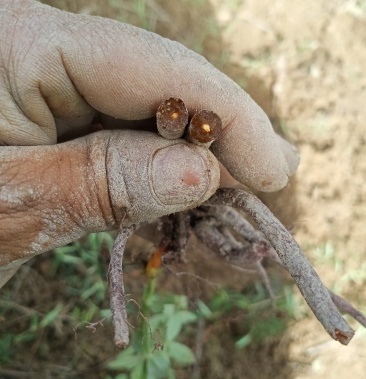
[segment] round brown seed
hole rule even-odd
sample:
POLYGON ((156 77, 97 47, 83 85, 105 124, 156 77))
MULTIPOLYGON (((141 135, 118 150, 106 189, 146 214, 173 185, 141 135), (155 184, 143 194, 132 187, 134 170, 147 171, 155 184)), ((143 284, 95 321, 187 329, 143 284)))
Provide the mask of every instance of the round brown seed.
POLYGON ((192 118, 188 128, 187 135, 187 139, 192 142, 198 145, 205 146, 209 147, 214 140, 218 137, 222 129, 222 123, 220 117, 215 113, 211 111, 203 110, 196 113, 192 118))
POLYGON ((158 131, 161 136, 168 139, 175 139, 180 138, 184 134, 185 128, 188 123, 188 112, 186 107, 184 103, 181 99, 175 98, 171 98, 164 101, 159 107, 156 114, 157 124, 158 131))

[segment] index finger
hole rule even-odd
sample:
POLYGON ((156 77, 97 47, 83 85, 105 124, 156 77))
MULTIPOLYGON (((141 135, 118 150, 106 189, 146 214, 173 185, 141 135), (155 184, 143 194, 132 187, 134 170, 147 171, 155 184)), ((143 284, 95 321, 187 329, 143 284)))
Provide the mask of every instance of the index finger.
MULTIPOLYGON (((42 21, 38 4, 37 19, 43 25, 42 32, 52 36, 47 50, 40 50, 38 66, 31 78, 31 84, 21 83, 27 90, 23 94, 29 94, 29 86, 34 86, 33 96, 34 112, 28 107, 25 113, 29 119, 37 119, 42 107, 48 107, 58 119, 72 120, 76 126, 79 119, 83 122, 90 111, 86 104, 96 110, 119 119, 136 120, 152 117, 163 100, 173 97, 182 98, 191 116, 201 109, 212 110, 221 117, 224 129, 222 135, 212 146, 212 151, 235 179, 253 188, 265 191, 275 191, 285 186, 291 172, 287 161, 296 154, 277 138, 265 113, 239 86, 199 55, 179 44, 138 28, 111 20, 89 16, 76 15, 44 7, 44 14, 48 18, 42 21), (40 87, 39 96, 38 102, 36 93, 40 87), (46 54, 46 59, 41 58, 46 54)), ((22 97, 22 89, 18 89, 17 96, 22 97)), ((28 33, 27 28, 23 26, 24 33, 28 33)), ((30 19, 28 11, 26 20, 30 19)))
POLYGON ((173 96, 183 100, 192 116, 197 110, 206 109, 213 110, 221 117, 224 128, 223 134, 214 144, 212 149, 217 158, 221 161, 235 179, 258 190, 269 191, 277 190, 285 186, 291 172, 285 156, 284 145, 279 142, 265 113, 239 86, 197 54, 176 43, 139 29, 109 21, 107 23, 96 20, 90 36, 86 35, 93 47, 90 51, 84 50, 82 55, 76 54, 72 44, 67 50, 63 49, 66 65, 72 74, 75 85, 93 107, 105 113, 124 119, 139 119, 153 116, 158 106, 163 100, 173 96))

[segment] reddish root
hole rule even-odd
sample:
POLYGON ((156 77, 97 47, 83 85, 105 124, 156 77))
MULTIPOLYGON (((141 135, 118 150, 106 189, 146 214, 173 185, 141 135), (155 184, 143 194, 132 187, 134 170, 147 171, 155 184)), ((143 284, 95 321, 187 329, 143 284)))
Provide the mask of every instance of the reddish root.
POLYGON ((176 139, 182 137, 184 133, 186 126, 188 123, 188 111, 185 105, 182 100, 175 98, 170 98, 164 101, 159 107, 156 114, 157 124, 158 131, 161 136, 167 139, 176 139))
POLYGON ((194 143, 198 145, 209 147, 214 140, 219 136, 222 130, 222 123, 220 117, 212 111, 203 110, 196 113, 192 118, 187 131, 187 140, 194 143))

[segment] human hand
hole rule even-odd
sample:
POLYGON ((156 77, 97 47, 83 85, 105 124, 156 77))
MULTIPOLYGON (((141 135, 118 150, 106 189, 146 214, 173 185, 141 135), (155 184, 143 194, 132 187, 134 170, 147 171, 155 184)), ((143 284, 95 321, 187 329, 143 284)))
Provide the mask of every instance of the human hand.
MULTIPOLYGON (((275 135, 265 114, 236 84, 209 64, 205 59, 179 44, 134 27, 106 19, 71 14, 54 9, 33 1, 23 0, 8 1, 0 0, 0 33, 2 40, 0 47, 0 144, 7 145, 0 148, 0 288, 20 265, 35 255, 68 243, 90 232, 113 229, 122 225, 151 220, 163 215, 196 206, 212 195, 218 186, 220 173, 216 156, 236 180, 256 189, 267 191, 278 190, 286 185, 288 177, 297 167, 298 157, 292 147, 275 135), (58 140, 88 134, 94 119, 98 117, 106 127, 121 120, 141 120, 153 117, 160 102, 172 96, 182 98, 191 114, 200 109, 213 109, 221 118, 225 129, 223 135, 212 147, 213 155, 207 150, 181 141, 166 141, 154 133, 128 130, 99 132, 56 145, 58 140)), ((227 185, 234 180, 228 175, 221 183, 227 185)))

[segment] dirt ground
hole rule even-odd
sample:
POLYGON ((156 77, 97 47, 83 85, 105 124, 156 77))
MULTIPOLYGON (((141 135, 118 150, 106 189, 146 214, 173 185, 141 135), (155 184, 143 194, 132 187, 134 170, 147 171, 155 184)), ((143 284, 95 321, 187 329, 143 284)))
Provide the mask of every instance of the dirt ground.
MULTIPOLYGON (((295 223, 296 239, 307 253, 325 283, 353 301, 365 311, 366 303, 365 279, 366 275, 366 236, 364 230, 366 218, 366 187, 364 182, 366 175, 365 124, 366 78, 364 70, 366 33, 366 13, 365 2, 345 1, 274 1, 244 1, 235 11, 231 10, 222 2, 216 1, 215 8, 220 25, 232 25, 223 33, 224 44, 229 44, 232 60, 240 65, 249 66, 248 76, 254 75, 268 90, 267 97, 263 98, 259 95, 258 101, 274 119, 282 125, 286 135, 299 147, 301 154, 301 164, 295 178, 295 187, 291 195, 295 197, 298 213, 295 223), (234 15, 234 26, 231 20, 234 15)), ((363 378, 366 368, 366 334, 364 330, 355 326, 358 332, 354 341, 346 348, 328 339, 315 319, 311 316, 300 320, 287 331, 290 337, 289 362, 293 369, 292 374, 293 378, 363 378)), ((279 199, 281 208, 286 206, 286 200, 279 199)), ((250 86, 246 89, 251 93, 250 86)))
MULTIPOLYGON (((365 232, 366 210, 366 187, 364 182, 366 175, 365 125, 366 77, 364 69, 366 54, 366 2, 357 1, 243 1, 235 10, 222 1, 214 1, 218 23, 225 28, 223 35, 224 44, 229 47, 231 61, 247 69, 248 84, 247 89, 273 119, 276 125, 280 124, 287 137, 294 142, 301 152, 301 163, 290 189, 298 213, 294 221, 296 239, 307 253, 324 282, 347 298, 352 299, 364 312, 366 308, 365 280, 366 276, 366 236, 365 232), (251 91, 252 76, 266 89, 260 93, 251 91)), ((299 320, 288 329, 287 336, 291 339, 288 362, 292 369, 292 378, 364 378, 366 367, 366 331, 356 325, 356 338, 346 348, 328 339, 315 319, 306 310, 308 317, 299 316, 299 320)), ((279 213, 291 211, 287 205, 286 189, 273 206, 279 213)))
MULTIPOLYGON (((157 0, 135 1, 53 1, 47 3, 77 12, 107 16, 139 25, 176 40, 199 52, 241 85, 263 108, 272 120, 274 127, 299 148, 301 155, 301 165, 287 188, 279 193, 262 197, 285 225, 293 228, 296 239, 307 254, 322 279, 331 289, 352 301, 361 311, 366 312, 366 166, 366 71, 366 2, 362 0, 235 0, 185 1, 177 2, 157 0)), ((211 373, 208 367, 205 378, 258 378, 329 379, 364 378, 366 370, 366 330, 349 320, 356 330, 356 336, 349 346, 345 347, 331 340, 311 313, 300 296, 296 295, 297 308, 295 318, 279 341, 274 341, 258 350, 238 351, 225 336, 220 339, 221 348, 211 352, 213 359, 225 361, 226 371, 211 373), (242 359, 247 361, 247 368, 243 370, 242 359)))
MULTIPOLYGON (((359 1, 244 1, 234 10, 222 1, 215 1, 215 10, 219 24, 225 28, 223 35, 224 44, 229 46, 231 61, 247 68, 246 74, 249 78, 247 89, 283 129, 287 137, 294 142, 301 152, 301 162, 291 194, 295 199, 298 213, 295 222, 296 239, 307 253, 325 283, 353 301, 365 312, 366 302, 365 280, 366 276, 366 237, 364 229, 366 218, 366 187, 364 182, 366 175, 365 124, 366 78, 364 67, 366 55, 366 3, 359 1), (261 93, 252 93, 250 84, 252 75, 268 90, 261 93)), ((300 318, 288 331, 291 341, 288 360, 294 378, 364 378, 366 367, 366 331, 355 326, 358 331, 353 342, 346 348, 328 339, 314 317, 300 318)), ((277 212, 292 211, 286 204, 286 196, 279 195, 277 207, 283 207, 277 212)))

